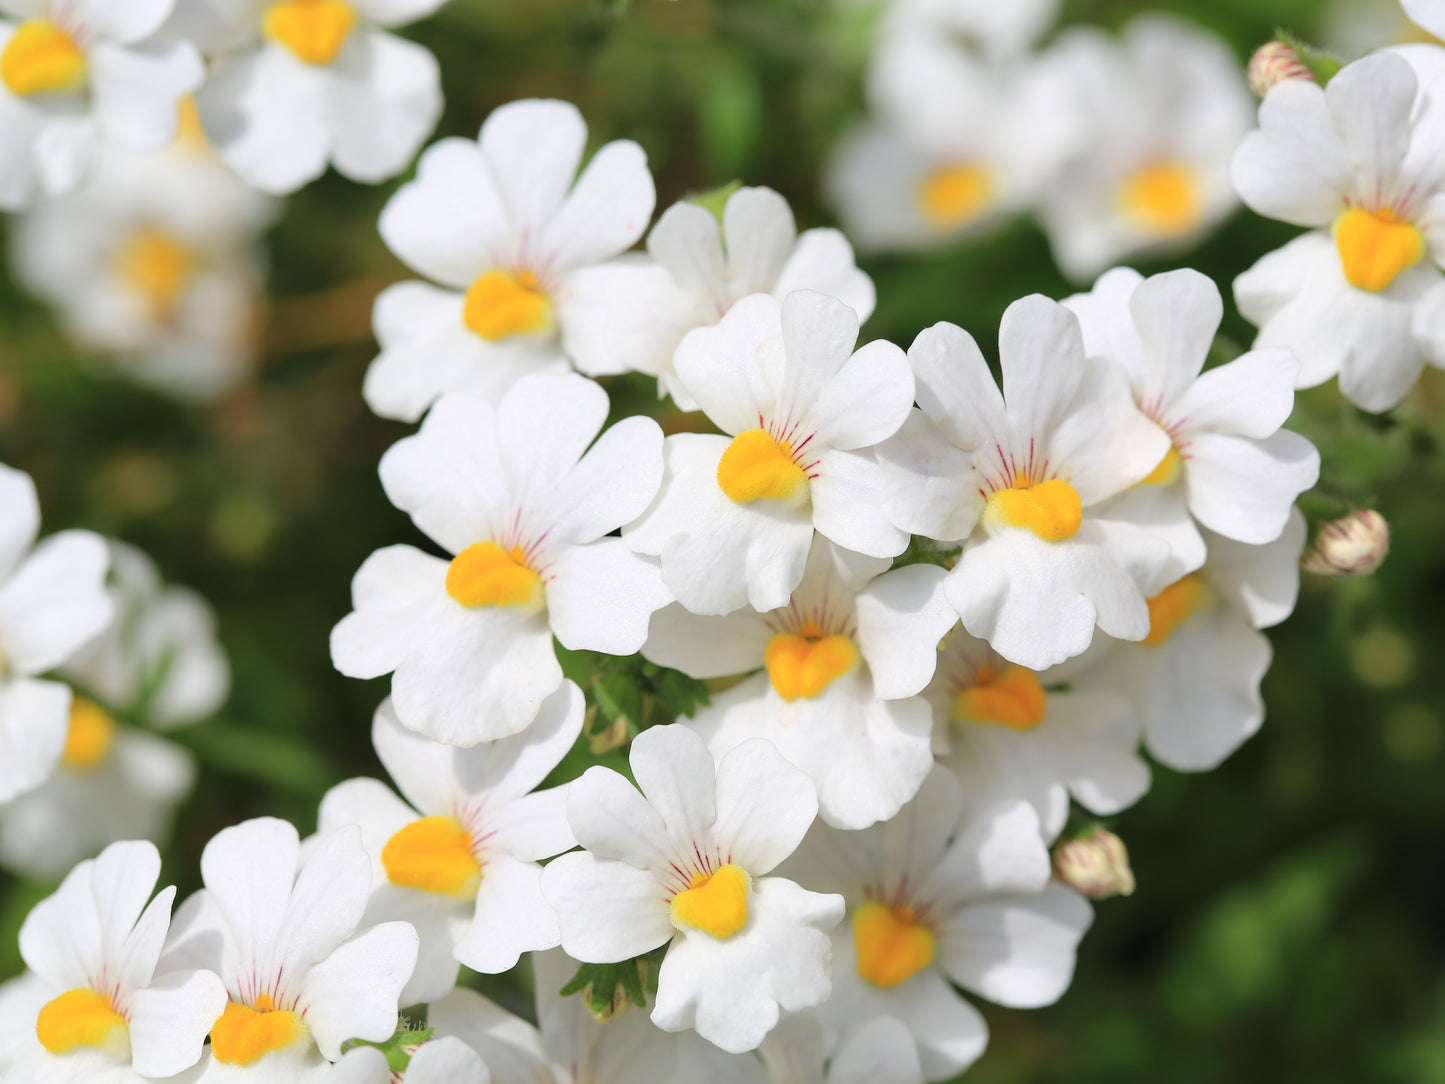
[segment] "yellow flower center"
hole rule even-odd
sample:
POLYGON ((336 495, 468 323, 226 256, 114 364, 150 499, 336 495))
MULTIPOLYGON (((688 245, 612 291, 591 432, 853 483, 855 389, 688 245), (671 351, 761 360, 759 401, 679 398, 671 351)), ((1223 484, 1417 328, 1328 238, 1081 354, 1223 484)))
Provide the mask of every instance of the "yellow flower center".
POLYGON ((482 867, 472 852, 472 836, 458 821, 448 816, 428 816, 412 822, 394 833, 383 847, 381 861, 391 883, 432 893, 469 900, 475 898, 482 876, 482 867))
POLYGON ((106 760, 114 743, 117 726, 112 717, 97 704, 87 699, 77 696, 72 701, 68 733, 62 756, 62 763, 73 770, 86 771, 96 768, 106 760))
POLYGON ((900 985, 933 962, 936 947, 934 935, 929 928, 918 921, 910 907, 893 908, 879 901, 867 901, 854 910, 853 929, 858 971, 861 977, 874 986, 888 989, 900 985))
POLYGON ((523 548, 519 546, 507 551, 494 542, 484 541, 469 546, 451 561, 445 579, 446 590, 453 599, 467 607, 506 606, 535 611, 545 606, 545 590, 541 576, 527 565, 523 548))
POLYGON ((1358 208, 1351 208, 1339 217, 1334 224, 1334 236, 1346 279, 1358 288, 1377 293, 1387 289, 1399 274, 1421 260, 1427 251, 1423 234, 1415 225, 1402 221, 1388 208, 1373 212, 1358 208))
POLYGON ((1166 161, 1152 164, 1136 172, 1124 182, 1119 193, 1119 203, 1125 214, 1146 232, 1162 237, 1177 237, 1191 232, 1200 226, 1203 217, 1202 196, 1198 182, 1192 170, 1180 163, 1166 161))
POLYGON ((301 61, 314 65, 328 65, 334 60, 357 25, 357 16, 351 5, 341 0, 280 0, 268 7, 263 16, 262 31, 265 37, 285 47, 301 61))
POLYGON ((1208 600, 1208 591, 1202 579, 1196 574, 1189 574, 1177 581, 1149 600, 1150 631, 1141 643, 1150 646, 1159 646, 1168 640, 1180 625, 1200 609, 1208 600))
POLYGON ((17 27, 0 56, 0 79, 14 95, 23 96, 83 89, 87 80, 87 59, 68 32, 49 20, 37 18, 24 21, 17 27))
POLYGON ((934 169, 921 182, 918 189, 918 203, 924 218, 932 225, 941 229, 956 229, 977 218, 992 204, 994 197, 994 180, 990 170, 981 164, 961 164, 934 169))
POLYGON ((1179 478, 1182 468, 1182 458, 1176 448, 1172 446, 1150 474, 1140 481, 1138 485, 1169 485, 1179 478))
POLYGON ((992 525, 1003 524, 1030 530, 1045 541, 1056 542, 1073 537, 1080 528, 1082 520, 1082 505, 1078 493, 1070 484, 1059 479, 1051 479, 1035 484, 1020 476, 1014 487, 995 491, 988 499, 985 513, 986 521, 992 525))
POLYGON ((979 667, 973 683, 963 688, 955 698, 954 717, 959 722, 997 724, 1019 731, 1030 730, 1044 722, 1047 714, 1047 695, 1035 673, 1021 666, 1010 665, 1000 672, 989 666, 979 667))
POLYGON ((169 233, 150 227, 144 227, 133 232, 121 246, 116 258, 117 270, 121 280, 141 295, 155 319, 164 321, 172 316, 193 274, 195 262, 190 251, 169 233))
POLYGON ((770 639, 765 649, 764 662, 774 690, 785 700, 816 697, 833 681, 850 672, 860 661, 859 650, 850 638, 839 634, 825 635, 816 622, 805 622, 799 633, 777 633, 770 639))
POLYGON ((700 930, 718 939, 726 939, 740 931, 748 921, 748 895, 751 883, 747 872, 728 863, 710 874, 700 872, 694 875, 689 888, 677 894, 671 902, 671 917, 674 925, 680 928, 700 930))
POLYGON ((195 149, 210 150, 210 143, 206 135, 197 104, 193 95, 185 95, 178 103, 176 143, 195 149))
POLYGON ((723 454, 717 468, 717 480, 720 487, 732 500, 742 503, 763 499, 794 501, 808 496, 808 478, 806 472, 793 459, 793 448, 789 442, 777 440, 762 429, 752 429, 738 434, 723 454))
POLYGON ((531 271, 525 271, 515 274, 501 270, 491 270, 478 277, 466 292, 463 311, 464 324, 472 331, 488 341, 499 341, 516 334, 535 334, 548 330, 552 324, 552 308, 550 300, 531 271))
POLYGON ((66 1054, 83 1047, 99 1049, 129 1060, 130 1042, 127 1022, 114 1008, 106 996, 88 988, 77 988, 66 992, 47 1003, 40 1011, 36 1025, 37 1036, 42 1046, 52 1054, 66 1054))
POLYGON ((241 1065, 251 1065, 266 1055, 309 1038, 309 1030, 299 1014, 292 1011, 275 1009, 271 996, 263 994, 257 997, 255 1008, 236 1002, 230 1002, 212 1027, 210 1035, 212 1056, 218 1062, 241 1065))

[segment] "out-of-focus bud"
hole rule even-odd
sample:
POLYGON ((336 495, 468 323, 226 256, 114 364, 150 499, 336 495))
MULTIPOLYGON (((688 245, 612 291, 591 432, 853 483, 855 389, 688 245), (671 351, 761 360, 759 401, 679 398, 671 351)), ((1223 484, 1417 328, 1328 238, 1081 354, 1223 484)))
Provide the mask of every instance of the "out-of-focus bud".
POLYGON ((1060 844, 1054 852, 1054 869, 1057 879, 1091 899, 1102 899, 1117 895, 1131 895, 1136 887, 1125 844, 1116 835, 1103 828, 1096 828, 1086 835, 1060 844))
POLYGON ((1313 544, 1301 558, 1301 568, 1310 573, 1334 576, 1362 576, 1372 574, 1386 558, 1390 544, 1390 529, 1387 521, 1379 512, 1362 508, 1324 525, 1319 530, 1313 544))
POLYGON ((1272 87, 1288 80, 1300 79, 1312 82, 1317 81, 1310 68, 1303 63, 1295 49, 1285 42, 1273 41, 1261 46, 1254 54, 1248 66, 1248 81, 1251 88, 1262 99, 1272 87))

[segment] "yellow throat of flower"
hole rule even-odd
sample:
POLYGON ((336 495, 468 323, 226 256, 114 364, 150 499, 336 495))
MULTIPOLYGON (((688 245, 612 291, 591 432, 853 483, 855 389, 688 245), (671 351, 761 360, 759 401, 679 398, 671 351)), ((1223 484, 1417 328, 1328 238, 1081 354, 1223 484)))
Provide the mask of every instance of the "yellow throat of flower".
POLYGON ((88 988, 77 988, 66 992, 47 1003, 41 1010, 37 1019, 36 1032, 40 1043, 51 1054, 62 1055, 84 1048, 97 1049, 129 1060, 130 1042, 127 1022, 115 1009, 106 996, 88 988))
POLYGON ((529 335, 543 333, 552 327, 553 314, 551 301, 534 274, 526 270, 516 273, 494 269, 479 276, 466 291, 463 309, 463 321, 472 332, 489 341, 500 341, 515 335, 529 335))
POLYGON ((887 989, 899 986, 932 963, 936 949, 935 937, 930 929, 919 921, 909 907, 894 908, 880 901, 867 901, 855 909, 852 920, 858 972, 863 979, 874 986, 887 989))
POLYGON ((525 552, 519 545, 507 551, 491 540, 470 545, 451 561, 445 579, 446 590, 453 599, 466 607, 511 607, 533 612, 541 610, 545 604, 545 588, 541 576, 527 564, 525 552))
POLYGON ((41 94, 82 90, 87 83, 88 67, 86 57, 73 38, 61 27, 47 19, 35 18, 20 23, 0 54, 0 79, 13 95, 25 97, 41 94))
POLYGON ((210 1034, 212 1057, 219 1062, 244 1066, 253 1064, 269 1054, 310 1038, 309 1030, 299 1014, 293 1011, 276 1009, 270 996, 263 993, 256 998, 255 1008, 235 1001, 228 1003, 220 1018, 213 1024, 210 1034))
POLYGON ((941 230, 957 229, 978 218, 993 205, 995 194, 995 182, 991 171, 981 164, 970 163, 942 167, 929 172, 919 184, 917 196, 919 208, 924 219, 931 225, 941 230))
POLYGON ((1138 485, 1155 486, 1162 486, 1171 484, 1179 478, 1183 467, 1183 459, 1175 446, 1171 445, 1168 451, 1151 473, 1139 482, 1138 485))
POLYGON ((1425 237, 1416 226, 1400 219, 1388 208, 1372 212, 1359 208, 1352 208, 1342 214, 1334 224, 1334 237, 1345 277, 1355 287, 1372 292, 1379 292, 1388 288, 1398 275, 1424 258, 1426 251, 1425 237))
POLYGON ((1028 529, 1045 541, 1058 542, 1072 537, 1079 531, 1082 521, 1082 504, 1078 493, 1068 482, 1055 478, 1034 484, 1021 475, 1013 487, 997 490, 989 496, 984 516, 986 523, 993 526, 1004 525, 1028 529))
POLYGON ((809 621, 796 633, 777 633, 769 641, 764 652, 764 663, 774 690, 785 700, 810 699, 819 695, 835 680, 849 673, 860 661, 860 652, 851 638, 839 634, 826 635, 815 622, 809 621))
POLYGON ((700 872, 693 876, 690 887, 678 893, 670 904, 672 922, 677 928, 699 930, 719 939, 727 939, 741 930, 748 921, 748 896, 752 882, 747 873, 738 867, 727 863, 710 874, 700 872))
POLYGON ((76 695, 72 700, 68 732, 61 763, 72 770, 89 771, 99 767, 108 757, 115 741, 116 725, 110 714, 91 700, 76 695))
POLYGON ((989 666, 980 667, 974 676, 973 683, 961 689, 955 698, 953 713, 956 721, 964 723, 1001 725, 1017 731, 1029 731, 1044 722, 1047 715, 1047 695, 1035 673, 1021 666, 1010 665, 999 671, 989 666))
POLYGON ((794 459, 795 450, 789 442, 778 440, 762 429, 751 429, 738 434, 720 458, 716 473, 718 484, 727 496, 736 502, 747 503, 762 499, 780 500, 791 504, 804 502, 809 494, 809 480, 806 472, 794 459))
POLYGON ((1131 175, 1119 189, 1119 203, 1124 214, 1142 230, 1159 238, 1173 238, 1188 234, 1199 228, 1203 220, 1203 201, 1198 180, 1192 170, 1183 163, 1164 161, 1152 164, 1131 175))
POLYGON ((381 861, 390 883, 463 900, 474 899, 482 879, 482 868, 472 850, 472 837, 461 823, 449 816, 428 816, 412 822, 394 833, 383 847, 381 861))
POLYGON ((1210 596, 1206 585, 1198 574, 1188 574, 1147 601, 1150 618, 1150 631, 1141 643, 1150 646, 1158 646, 1166 642, 1182 624, 1207 604, 1210 596))
POLYGON ((310 65, 323 66, 333 62, 356 27, 358 20, 355 10, 344 0, 279 0, 267 8, 262 18, 262 32, 266 38, 283 46, 298 59, 310 65))
POLYGON ((141 296, 154 319, 166 321, 173 317, 194 274, 195 262, 190 250, 174 236, 160 229, 145 227, 134 231, 121 246, 116 257, 117 272, 122 280, 141 296))

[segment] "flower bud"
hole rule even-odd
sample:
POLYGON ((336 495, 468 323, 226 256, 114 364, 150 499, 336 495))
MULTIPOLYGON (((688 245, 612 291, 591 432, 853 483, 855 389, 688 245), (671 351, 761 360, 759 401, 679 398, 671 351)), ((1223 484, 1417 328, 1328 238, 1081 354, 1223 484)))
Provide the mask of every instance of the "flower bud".
POLYGON ((1271 88, 1284 81, 1299 79, 1316 82, 1315 76, 1290 45, 1279 41, 1271 41, 1260 47, 1252 57, 1248 66, 1248 81, 1251 88, 1262 99, 1271 88))
MULTIPOLYGON (((594 989, 591 982, 581 990, 581 1001, 591 1016, 599 1023, 607 1023, 634 1005, 623 984, 619 982, 614 986, 611 998, 599 1006, 594 1004, 594 989)), ((637 967, 639 978, 644 988, 647 986, 648 964, 643 960, 637 960, 637 967)))
POLYGON ((1116 835, 1102 828, 1096 828, 1087 835, 1062 843, 1054 853, 1054 869, 1056 878, 1091 899, 1102 899, 1117 895, 1131 895, 1136 887, 1125 844, 1116 835))
POLYGON ((1334 576, 1362 576, 1372 574, 1386 558, 1390 544, 1390 529, 1387 521, 1379 512, 1361 508, 1322 526, 1317 533, 1314 543, 1301 558, 1301 568, 1310 573, 1334 576))

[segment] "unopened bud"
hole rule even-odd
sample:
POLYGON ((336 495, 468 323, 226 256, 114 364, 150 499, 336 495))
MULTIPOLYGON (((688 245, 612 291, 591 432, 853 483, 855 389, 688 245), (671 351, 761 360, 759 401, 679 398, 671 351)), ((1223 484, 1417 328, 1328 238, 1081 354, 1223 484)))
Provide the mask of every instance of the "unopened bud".
POLYGON ((1116 835, 1102 828, 1096 828, 1087 835, 1061 844, 1054 853, 1054 868, 1057 879, 1092 899, 1102 899, 1117 895, 1131 895, 1135 889, 1135 882, 1125 845, 1116 835))
MULTIPOLYGON (((582 1001, 592 1017, 600 1023, 605 1023, 613 1019, 631 1007, 633 1003, 622 984, 618 983, 614 988, 610 1000, 599 1006, 594 1003, 594 989, 590 983, 581 990, 582 1001)), ((644 987, 647 983, 647 961, 638 960, 637 965, 639 977, 644 987)))
POLYGON ((1273 41, 1261 46, 1255 53, 1248 64, 1248 81, 1251 88, 1262 99, 1272 87, 1289 80, 1317 81, 1311 70, 1301 60, 1294 48, 1284 42, 1273 41))
POLYGON ((1310 573, 1333 576, 1364 576, 1373 573, 1385 559, 1390 545, 1390 529, 1387 521, 1379 512, 1362 508, 1324 525, 1318 531, 1314 543, 1301 558, 1301 568, 1310 573))
MULTIPOLYGON (((406 1073, 404 1069, 394 1069, 390 1070, 388 1084, 405 1084, 406 1073)), ((407 1056, 408 1060, 415 1055, 423 1044, 416 1043, 402 1044, 400 1048, 407 1056)))

